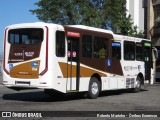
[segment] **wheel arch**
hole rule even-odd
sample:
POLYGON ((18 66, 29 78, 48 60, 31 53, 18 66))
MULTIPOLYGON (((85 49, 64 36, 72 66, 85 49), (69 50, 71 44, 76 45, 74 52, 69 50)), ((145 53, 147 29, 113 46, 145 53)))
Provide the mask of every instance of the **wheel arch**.
POLYGON ((101 77, 98 73, 94 73, 91 77, 92 78, 93 77, 97 78, 100 83, 100 91, 102 88, 102 82, 101 77))
POLYGON ((141 73, 140 73, 136 76, 140 78, 142 86, 143 84, 144 86, 144 75, 141 73))

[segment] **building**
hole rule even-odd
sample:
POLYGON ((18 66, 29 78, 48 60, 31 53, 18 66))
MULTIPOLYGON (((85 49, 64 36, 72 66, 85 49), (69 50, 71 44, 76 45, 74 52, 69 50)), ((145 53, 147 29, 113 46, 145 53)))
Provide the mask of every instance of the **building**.
POLYGON ((134 24, 134 26, 137 26, 138 28, 139 33, 140 31, 143 32, 146 39, 151 39, 153 43, 153 45, 158 46, 160 46, 160 0, 126 0, 126 8, 128 11, 127 15, 128 14, 130 14, 134 24))
POLYGON ((148 17, 148 21, 150 21, 150 26, 148 28, 149 31, 148 36, 150 36, 152 40, 153 44, 153 45, 158 46, 160 46, 160 0, 147 0, 149 1, 148 8, 150 17, 149 15, 148 17))
POLYGON ((138 29, 138 32, 144 32, 144 13, 143 0, 126 0, 126 8, 128 12, 127 13, 128 16, 130 14, 134 24, 134 26, 137 26, 138 27, 137 31, 138 29))

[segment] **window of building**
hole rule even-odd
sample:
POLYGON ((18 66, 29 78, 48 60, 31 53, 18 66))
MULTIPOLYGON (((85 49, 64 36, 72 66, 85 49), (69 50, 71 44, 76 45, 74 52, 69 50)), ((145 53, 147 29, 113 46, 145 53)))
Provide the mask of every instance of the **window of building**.
POLYGON ((121 58, 121 43, 117 42, 112 42, 112 58, 114 58, 120 60, 121 58))
POLYGON ((142 49, 142 44, 140 43, 136 43, 136 60, 138 61, 142 61, 143 59, 143 55, 142 52, 143 54, 142 49))
POLYGON ((124 60, 135 60, 135 42, 125 41, 124 42, 124 60))
POLYGON ((108 43, 107 45, 108 40, 105 38, 98 37, 94 37, 94 58, 107 58, 108 56, 108 43))
POLYGON ((82 40, 82 57, 87 57, 88 58, 92 57, 92 36, 87 35, 83 35, 82 40))
POLYGON ((59 57, 64 57, 65 55, 65 35, 64 31, 57 31, 56 34, 56 56, 59 57))

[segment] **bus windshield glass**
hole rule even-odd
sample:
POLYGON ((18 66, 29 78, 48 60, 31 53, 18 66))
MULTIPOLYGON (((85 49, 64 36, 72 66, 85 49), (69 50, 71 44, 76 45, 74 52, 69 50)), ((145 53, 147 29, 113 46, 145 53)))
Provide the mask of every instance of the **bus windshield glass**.
POLYGON ((21 29, 13 29, 9 30, 8 41, 10 44, 22 44, 26 45, 39 44, 43 41, 43 29, 39 28, 23 28, 21 29))

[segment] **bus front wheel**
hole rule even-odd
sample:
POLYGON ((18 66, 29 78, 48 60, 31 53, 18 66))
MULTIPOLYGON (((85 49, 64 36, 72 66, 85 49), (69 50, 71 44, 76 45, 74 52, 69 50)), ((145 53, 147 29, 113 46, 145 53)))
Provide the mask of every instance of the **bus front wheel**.
POLYGON ((133 92, 138 93, 136 92, 140 92, 142 84, 141 85, 141 80, 139 76, 138 75, 136 79, 135 88, 134 87, 133 92))
POLYGON ((88 94, 87 94, 90 99, 94 99, 97 98, 100 92, 100 83, 97 78, 93 77, 92 77, 89 84, 88 94))

